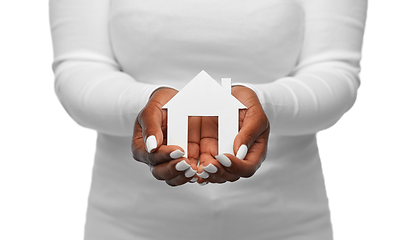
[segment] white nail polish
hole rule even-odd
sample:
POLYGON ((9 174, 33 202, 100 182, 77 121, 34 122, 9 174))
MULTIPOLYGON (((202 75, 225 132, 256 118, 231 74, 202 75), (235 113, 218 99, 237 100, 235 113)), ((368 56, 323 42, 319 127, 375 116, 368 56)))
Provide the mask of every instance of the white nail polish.
POLYGON ((201 178, 206 179, 210 176, 209 175, 206 171, 201 172, 203 173, 197 173, 197 175, 201 178))
POLYGON ((216 173, 218 171, 217 167, 210 163, 211 164, 209 164, 206 166, 202 168, 207 172, 212 173, 216 173))
POLYGON ((190 169, 190 165, 188 164, 187 163, 184 159, 183 161, 178 162, 175 167, 176 169, 176 170, 180 171, 184 171, 188 169, 189 167, 190 169))
POLYGON ((232 164, 230 159, 226 156, 222 154, 216 156, 215 157, 222 165, 226 167, 230 167, 231 165, 232 164))
POLYGON ((146 146, 148 153, 151 153, 152 150, 156 148, 157 148, 157 141, 155 136, 153 135, 149 136, 146 140, 146 146))
POLYGON ((190 167, 189 169, 185 171, 185 177, 189 178, 195 175, 196 174, 196 170, 195 170, 190 167))
POLYGON ((170 153, 170 157, 173 159, 176 159, 182 157, 184 154, 185 153, 178 149, 170 153))
POLYGON ((201 186, 205 186, 209 183, 207 182, 203 182, 201 183, 197 183, 201 186))
POLYGON ((193 183, 197 182, 198 178, 196 177, 193 178, 189 181, 193 183))
POLYGON ((236 157, 240 159, 244 159, 247 153, 248 149, 249 148, 245 145, 241 145, 238 151, 237 152, 236 157))

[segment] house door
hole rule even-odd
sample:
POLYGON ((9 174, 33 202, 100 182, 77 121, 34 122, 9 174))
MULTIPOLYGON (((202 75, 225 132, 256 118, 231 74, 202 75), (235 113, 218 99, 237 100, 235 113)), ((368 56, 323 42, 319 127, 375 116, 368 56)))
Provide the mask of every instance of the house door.
POLYGON ((214 158, 218 153, 218 141, 219 137, 218 120, 218 116, 189 116, 188 121, 188 150, 189 157, 198 159, 199 156, 197 154, 200 150, 207 154, 211 154, 214 158))

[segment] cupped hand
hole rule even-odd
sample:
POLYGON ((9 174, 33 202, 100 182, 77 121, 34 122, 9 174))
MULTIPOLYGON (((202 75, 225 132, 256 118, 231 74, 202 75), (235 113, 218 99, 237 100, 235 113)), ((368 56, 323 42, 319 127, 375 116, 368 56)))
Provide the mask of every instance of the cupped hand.
POLYGON ((210 117, 202 118, 200 148, 200 164, 198 168, 198 183, 204 184, 209 182, 214 183, 223 183, 228 181, 233 182, 242 177, 248 178, 252 176, 261 165, 266 156, 269 133, 270 128, 268 119, 263 109, 255 92, 248 88, 243 86, 233 86, 231 94, 244 104, 248 108, 239 111, 239 126, 240 130, 235 139, 233 147, 235 155, 221 153, 217 153, 218 141, 217 131, 218 127, 218 122, 216 117, 210 117))
POLYGON ((190 181, 196 175, 197 167, 197 163, 199 155, 199 149, 198 145, 199 141, 201 118, 189 118, 189 124, 190 128, 189 137, 189 156, 184 156, 184 151, 181 147, 173 145, 167 145, 167 111, 162 109, 163 105, 169 101, 178 91, 171 88, 158 88, 151 96, 145 107, 139 114, 135 122, 134 131, 132 141, 132 153, 135 160, 146 164, 150 167, 152 174, 156 179, 165 181, 169 186, 176 186, 184 184, 190 181))

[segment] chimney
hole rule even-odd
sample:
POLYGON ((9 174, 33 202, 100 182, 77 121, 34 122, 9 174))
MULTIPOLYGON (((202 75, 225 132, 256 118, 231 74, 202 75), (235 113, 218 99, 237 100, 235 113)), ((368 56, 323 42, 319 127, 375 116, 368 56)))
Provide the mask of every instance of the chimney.
POLYGON ((221 85, 230 95, 231 93, 231 78, 222 78, 221 81, 221 85))

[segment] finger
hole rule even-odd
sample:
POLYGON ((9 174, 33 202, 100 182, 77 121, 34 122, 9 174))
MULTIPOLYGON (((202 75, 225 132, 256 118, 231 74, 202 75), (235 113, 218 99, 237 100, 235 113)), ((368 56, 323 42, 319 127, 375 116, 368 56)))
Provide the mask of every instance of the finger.
POLYGON ((227 158, 231 161, 231 165, 225 170, 232 174, 237 175, 243 177, 250 177, 255 173, 259 166, 252 161, 242 160, 231 154, 222 154, 224 155, 220 155, 220 157, 227 158))
POLYGON ((201 121, 201 131, 200 148, 200 152, 203 153, 209 154, 214 157, 218 154, 218 117, 203 117, 201 121))
POLYGON ((171 179, 166 180, 166 183, 170 186, 177 186, 182 185, 188 182, 193 183, 197 181, 198 179, 199 178, 195 176, 196 171, 192 170, 191 166, 190 169, 187 170, 183 173, 185 174, 180 174, 177 176, 171 179))
POLYGON ((201 153, 200 156, 200 164, 197 170, 197 175, 200 179, 204 179, 203 180, 198 182, 206 181, 210 176, 210 174, 213 174, 217 172, 224 171, 226 171, 220 167, 218 163, 214 163, 216 162, 211 154, 207 153, 201 153), (207 171, 204 170, 207 169, 207 171), (205 169, 204 167, 205 165, 205 169))
POLYGON ((204 186, 208 185, 209 182, 206 181, 202 179, 200 179, 196 182, 201 186, 204 186))
POLYGON ((232 174, 224 169, 226 168, 220 164, 220 162, 215 159, 212 155, 204 153, 200 155, 200 161, 202 162, 199 167, 197 172, 197 176, 204 180, 198 182, 200 182, 205 181, 213 183, 223 183, 227 181, 235 181, 240 178, 239 177, 239 176, 232 174))
POLYGON ((205 179, 199 178, 199 181, 198 179, 197 183, 202 186, 206 186, 208 183, 219 184, 227 182, 227 180, 219 178, 212 178, 212 180, 205 179))
POLYGON ((184 156, 184 151, 179 146, 171 145, 161 145, 161 146, 157 148, 155 152, 149 153, 145 150, 144 145, 144 143, 142 139, 136 140, 132 147, 133 154, 133 158, 138 161, 142 162, 150 166, 156 166, 156 165, 171 161, 171 160, 180 158, 180 157, 184 156))
POLYGON ((269 133, 269 127, 254 143, 248 151, 247 155, 243 161, 245 162, 246 161, 251 162, 258 168, 265 159, 266 157, 267 152, 267 148, 269 133))
MULTIPOLYGON (((216 160, 223 166, 221 168, 218 164, 218 171, 214 175, 223 179, 227 179, 229 181, 235 181, 239 179, 233 178, 237 176, 246 177, 251 177, 261 165, 266 158, 267 146, 269 134, 269 126, 251 146, 246 155, 244 160, 237 157, 231 154, 222 154, 215 156, 216 160), (221 171, 225 168, 225 172, 230 173, 229 175, 221 171)), ((207 162, 211 162, 212 160, 204 156, 205 161, 204 166, 207 162)), ((217 178, 212 179, 210 174, 208 181, 217 181, 217 178)), ((200 173, 200 169, 197 171, 200 173)))
POLYGON ((234 181, 240 177, 238 177, 226 171, 219 161, 216 160, 215 157, 218 153, 218 117, 203 117, 202 120, 201 132, 200 151, 200 165, 196 174, 201 178, 197 181, 200 183, 207 182, 218 183, 222 183, 228 181, 234 181))
POLYGON ((146 150, 150 153, 152 152, 163 143, 163 132, 167 132, 167 112, 161 108, 179 91, 171 88, 159 88, 152 94, 148 102, 143 110, 139 114, 137 119, 137 123, 141 126, 142 131, 142 135, 146 145, 146 150))
POLYGON ((219 184, 227 182, 234 182, 240 179, 240 177, 235 175, 231 175, 231 177, 227 179, 225 179, 221 177, 216 176, 212 176, 212 178, 207 180, 209 183, 215 183, 219 184))
POLYGON ((182 157, 185 155, 183 149, 182 150, 179 146, 171 145, 161 145, 155 152, 151 153, 147 153, 146 151, 148 163, 150 165, 156 166, 156 165, 168 162, 174 159, 177 159, 182 157))
POLYGON ((232 154, 226 154, 217 156, 217 159, 222 158, 227 158, 231 161, 231 165, 225 169, 226 171, 239 176, 248 178, 252 176, 262 164, 266 157, 267 148, 267 144, 269 131, 265 131, 254 143, 249 150, 244 160, 240 159, 232 154))
POLYGON ((178 176, 172 179, 166 180, 166 183, 170 186, 174 187, 182 185, 190 181, 188 180, 190 179, 187 179, 181 175, 178 176))
POLYGON ((207 166, 213 162, 212 166, 216 168, 214 164, 217 161, 213 161, 215 156, 218 154, 218 117, 203 117, 201 121, 201 128, 200 151, 200 164, 198 168, 198 176, 204 179, 208 177, 208 173, 204 172, 203 166, 207 166))
POLYGON ((240 159, 244 159, 246 151, 251 148, 252 145, 255 141, 269 126, 269 122, 261 104, 256 93, 248 87, 242 86, 234 86, 231 91, 232 95, 244 104, 247 108, 239 112, 239 125, 240 130, 235 139, 233 147, 235 155, 239 157, 240 159))
POLYGON ((156 150, 163 142, 163 134, 162 127, 163 123, 166 123, 167 116, 165 111, 160 109, 157 103, 148 103, 144 109, 140 113, 137 119, 140 126, 142 130, 142 134, 147 152, 150 153, 156 150))
POLYGON ((232 161, 231 167, 227 169, 227 171, 235 173, 243 177, 251 177, 258 169, 261 165, 264 160, 265 160, 268 146, 269 130, 269 125, 268 127, 254 143, 253 143, 246 156, 243 160, 236 157, 232 155, 224 154, 232 161))
POLYGON ((180 185, 180 183, 184 183, 190 181, 191 177, 192 179, 196 172, 196 171, 191 168, 190 164, 191 164, 187 158, 181 158, 174 160, 154 166, 151 171, 154 177, 159 180, 171 180, 174 184, 175 185, 180 185), (175 179, 173 178, 177 178, 177 180, 175 179))
POLYGON ((256 106, 245 110, 240 110, 240 119, 242 119, 241 128, 234 140, 233 148, 236 156, 241 159, 244 159, 248 151, 252 146, 252 145, 269 127, 269 123, 267 118, 261 106, 256 106))
POLYGON ((218 176, 214 174, 209 174, 209 177, 207 178, 201 178, 199 177, 197 181, 200 185, 205 185, 208 183, 216 183, 218 184, 227 182, 234 182, 240 179, 240 176, 234 175, 227 172, 224 173, 227 173, 222 176, 218 176), (226 176, 227 175, 229 176, 226 176))
POLYGON ((223 166, 225 170, 233 175, 244 177, 248 177, 252 176, 261 165, 266 157, 267 147, 269 132, 269 126, 261 135, 252 145, 248 151, 244 159, 241 159, 231 154, 221 154, 216 156, 217 161, 223 166))
POLYGON ((188 159, 190 160, 191 164, 193 167, 193 169, 197 170, 197 166, 200 153, 200 148, 201 128, 201 117, 197 117, 193 116, 188 118, 188 159))

